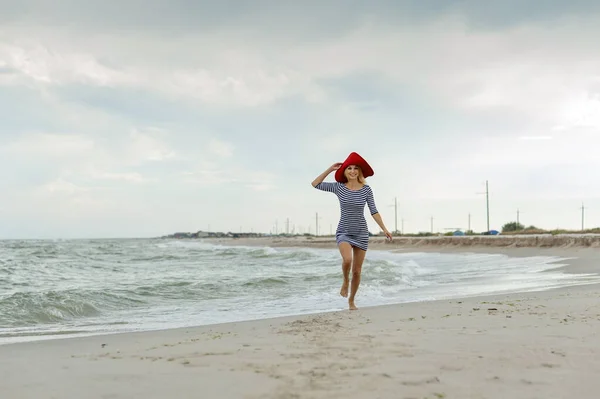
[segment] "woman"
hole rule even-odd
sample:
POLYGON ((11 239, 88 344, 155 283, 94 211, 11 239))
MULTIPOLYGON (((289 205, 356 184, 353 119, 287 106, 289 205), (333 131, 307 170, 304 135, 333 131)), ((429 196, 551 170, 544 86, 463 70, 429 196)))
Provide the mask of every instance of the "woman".
POLYGON ((375 204, 372 189, 365 183, 365 178, 374 175, 373 171, 369 164, 356 152, 352 152, 343 163, 335 163, 313 181, 312 186, 318 189, 336 194, 339 200, 341 211, 341 216, 336 232, 336 240, 342 259, 343 283, 341 288, 340 295, 348 298, 349 310, 357 310, 354 301, 360 282, 362 265, 368 248, 369 234, 367 223, 364 216, 365 204, 368 205, 371 215, 390 241, 392 236, 385 226, 375 204), (336 171, 335 175, 336 183, 322 181, 333 171, 336 171), (350 296, 348 296, 350 269, 352 269, 352 275, 350 296))

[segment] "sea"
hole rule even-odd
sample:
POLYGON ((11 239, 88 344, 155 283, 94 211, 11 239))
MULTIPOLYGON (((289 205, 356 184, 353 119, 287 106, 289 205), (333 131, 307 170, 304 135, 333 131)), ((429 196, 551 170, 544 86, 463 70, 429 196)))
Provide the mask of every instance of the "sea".
MULTIPOLYGON (((342 310, 347 309, 347 300, 339 295, 341 283, 341 263, 338 249, 290 248, 214 244, 200 240, 157 239, 13 240, 0 241, 0 344, 101 334, 167 329, 342 310)), ((593 283, 599 280, 597 275, 563 273, 561 269, 568 259, 548 256, 511 257, 501 254, 400 252, 369 250, 363 265, 361 285, 356 300, 358 307, 469 297, 480 295, 544 290, 558 287, 593 283)))

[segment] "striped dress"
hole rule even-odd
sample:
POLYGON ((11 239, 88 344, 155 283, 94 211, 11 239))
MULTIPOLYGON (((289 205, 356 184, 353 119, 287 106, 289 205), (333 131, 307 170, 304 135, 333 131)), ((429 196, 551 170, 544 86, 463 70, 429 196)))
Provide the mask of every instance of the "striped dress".
POLYGON ((371 188, 367 184, 358 190, 351 190, 342 183, 336 182, 322 182, 314 187, 320 190, 334 193, 338 197, 340 205, 340 218, 336 233, 336 241, 338 245, 342 242, 347 242, 354 246, 366 251, 368 247, 369 235, 368 227, 364 214, 365 204, 368 205, 371 215, 378 213, 371 188))

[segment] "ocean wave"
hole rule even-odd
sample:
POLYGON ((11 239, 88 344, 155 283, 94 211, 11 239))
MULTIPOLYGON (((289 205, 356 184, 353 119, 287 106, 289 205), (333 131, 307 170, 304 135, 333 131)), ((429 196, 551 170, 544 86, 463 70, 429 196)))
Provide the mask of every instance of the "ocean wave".
POLYGON ((283 249, 264 246, 224 245, 210 243, 201 241, 184 241, 176 240, 174 241, 168 241, 166 246, 171 246, 185 249, 188 251, 198 251, 206 254, 210 254, 220 256, 241 256, 259 259, 264 258, 273 258, 303 260, 313 259, 317 257, 322 257, 324 253, 307 248, 297 248, 283 249))
POLYGON ((123 309, 144 303, 144 301, 124 295, 102 291, 86 291, 68 290, 70 291, 18 292, 0 298, 0 326, 23 326, 41 324, 53 324, 68 320, 81 319, 100 316, 104 313, 118 309, 123 309))
POLYGON ((186 255, 168 254, 157 254, 159 255, 145 256, 129 258, 128 261, 133 262, 150 262, 175 261, 186 258, 186 255))
POLYGON ((342 278, 341 267, 339 271, 321 274, 316 274, 304 276, 301 280, 307 282, 320 281, 327 281, 333 279, 340 279, 342 278))
POLYGON ((290 283, 286 279, 282 278, 268 277, 270 278, 262 278, 250 280, 242 284, 245 287, 255 287, 266 288, 271 286, 275 286, 286 285, 290 283))
POLYGON ((152 298, 159 301, 172 300, 180 300, 184 301, 191 300, 197 300, 195 301, 214 299, 227 296, 229 289, 220 282, 215 283, 191 281, 169 281, 150 285, 142 285, 132 290, 132 294, 147 298, 152 298))

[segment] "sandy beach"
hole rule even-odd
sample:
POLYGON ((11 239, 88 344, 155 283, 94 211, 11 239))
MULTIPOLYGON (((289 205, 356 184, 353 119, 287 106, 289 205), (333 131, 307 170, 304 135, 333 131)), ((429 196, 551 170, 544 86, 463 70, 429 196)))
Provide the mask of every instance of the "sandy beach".
MULTIPOLYGON (((600 286, 582 285, 549 291, 392 305, 328 313, 168 330, 29 342, 0 346, 0 398, 352 398, 436 399, 445 398, 597 398, 600 384, 596 376, 600 374, 600 286)), ((529 256, 541 252, 576 257, 566 271, 597 273, 600 268, 600 251, 593 248, 473 248, 463 250, 508 253, 513 256, 529 256)), ((403 250, 401 246, 380 243, 381 248, 403 250)), ((429 250, 461 250, 438 246, 429 250)))

